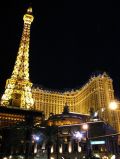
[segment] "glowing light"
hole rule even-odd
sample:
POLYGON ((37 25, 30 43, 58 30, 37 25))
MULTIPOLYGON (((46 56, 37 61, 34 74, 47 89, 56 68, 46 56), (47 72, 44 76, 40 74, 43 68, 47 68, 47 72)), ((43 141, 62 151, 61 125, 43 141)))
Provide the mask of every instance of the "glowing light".
POLYGON ((105 141, 90 141, 91 145, 94 145, 105 144, 105 141))
POLYGON ((40 139, 40 137, 36 135, 33 135, 33 139, 36 141, 39 141, 40 139))
POLYGON ((117 156, 113 155, 112 154, 111 159, 116 159, 116 157, 117 156))
POLYGON ((105 110, 105 108, 101 108, 101 111, 104 112, 105 110))
POLYGON ((97 117, 98 116, 98 112, 95 112, 94 115, 94 117, 97 117))
POLYGON ((78 152, 81 152, 82 150, 81 145, 80 147, 78 142, 78 152))
POLYGON ((62 153, 62 143, 59 149, 59 152, 62 153))
POLYGON ((98 154, 94 154, 94 156, 100 158, 100 155, 98 154))
POLYGON ((102 159, 110 159, 106 156, 103 156, 102 159))
POLYGON ((37 144, 35 144, 34 151, 34 153, 37 153, 37 144))
POLYGON ((69 142, 69 145, 68 150, 70 154, 72 151, 72 144, 73 143, 69 142))
POLYGON ((51 153, 55 152, 54 151, 54 149, 52 145, 51 147, 51 153))
POLYGON ((88 130, 88 126, 89 128, 88 124, 83 124, 82 128, 84 129, 82 130, 88 130))
POLYGON ((76 133, 75 131, 74 137, 80 140, 81 140, 81 139, 83 136, 83 134, 78 131, 76 133))
POLYGON ((109 108, 112 110, 116 110, 118 106, 117 103, 118 102, 113 101, 111 103, 110 101, 109 108))

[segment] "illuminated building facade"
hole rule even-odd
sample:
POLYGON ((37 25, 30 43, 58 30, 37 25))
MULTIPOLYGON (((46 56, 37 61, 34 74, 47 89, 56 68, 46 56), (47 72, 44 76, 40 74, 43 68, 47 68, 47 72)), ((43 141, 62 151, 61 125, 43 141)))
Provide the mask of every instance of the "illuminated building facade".
POLYGON ((111 136, 107 137, 105 136, 106 132, 107 126, 104 122, 94 122, 90 123, 86 123, 89 125, 90 131, 87 132, 89 134, 88 139, 89 139, 87 144, 86 141, 86 132, 84 131, 82 129, 83 124, 67 125, 66 125, 58 127, 58 134, 55 135, 58 135, 58 146, 56 140, 51 146, 51 157, 53 157, 54 159, 58 158, 55 156, 66 158, 68 157, 70 159, 77 158, 75 159, 85 158, 86 155, 86 159, 87 158, 93 155, 95 156, 99 156, 101 158, 105 156, 110 156, 110 154, 118 154, 117 142, 117 138, 114 138, 114 140, 111 136), (101 136, 99 135, 103 136, 104 137, 100 138, 96 136, 101 136), (88 142, 90 147, 88 148, 88 142), (91 137, 91 134, 95 134, 93 135, 91 137), (57 146, 58 150, 56 148, 57 146), (114 141, 114 146, 113 144, 114 141), (87 150, 89 149, 89 151, 87 150))
POLYGON ((69 108, 71 112, 76 112, 84 114, 88 114, 90 113, 90 109, 93 108, 95 112, 96 111, 101 109, 103 108, 106 110, 103 112, 99 112, 100 117, 111 124, 115 129, 119 131, 120 129, 119 122, 120 124, 120 111, 118 110, 114 110, 114 114, 113 112, 111 116, 111 112, 112 111, 108 110, 109 103, 115 99, 114 95, 114 91, 113 87, 112 80, 106 73, 104 73, 101 75, 95 76, 90 79, 82 88, 75 90, 63 92, 58 92, 45 90, 39 87, 33 87, 32 90, 34 101, 35 101, 34 105, 34 109, 37 110, 44 111, 45 113, 46 118, 48 118, 50 114, 50 113, 57 114, 63 112, 63 108, 66 102, 68 106, 69 104, 69 108))
POLYGON ((36 152, 37 157, 40 153, 44 154, 46 152, 50 151, 50 159, 62 159, 60 158, 67 159, 65 158, 74 159, 89 158, 93 155, 97 155, 101 158, 105 156, 109 156, 112 154, 118 155, 117 136, 111 136, 117 132, 111 127, 103 121, 99 120, 95 122, 90 122, 89 120, 90 116, 88 115, 77 113, 69 112, 69 110, 68 106, 65 106, 63 111, 61 114, 51 115, 46 122, 46 126, 44 134, 45 134, 52 140, 48 140, 49 144, 49 148, 46 140, 45 142, 45 139, 43 143, 39 143, 38 144, 36 152), (45 148, 43 152, 41 151, 40 150, 41 144, 44 145, 45 148))
POLYGON ((62 92, 57 92, 45 90, 41 88, 37 87, 38 88, 33 87, 32 89, 33 97, 35 101, 34 108, 37 110, 45 111, 46 117, 48 117, 51 112, 55 114, 61 113, 66 102, 68 106, 69 104, 69 108, 71 112, 77 112, 85 114, 88 114, 90 110, 90 107, 92 107, 96 110, 100 109, 101 108, 107 107, 110 101, 114 100, 114 92, 111 78, 105 74, 95 77, 91 78, 87 84, 86 84, 81 88, 77 90, 69 91, 61 93, 62 92))
POLYGON ((28 109, 31 109, 33 105, 33 100, 31 90, 32 84, 29 80, 29 50, 30 34, 30 30, 31 24, 34 18, 32 14, 32 7, 28 8, 27 13, 23 16, 24 24, 23 31, 21 39, 17 57, 12 74, 11 78, 9 78, 6 82, 5 92, 4 93, 1 100, 1 105, 4 106, 11 106, 28 109))

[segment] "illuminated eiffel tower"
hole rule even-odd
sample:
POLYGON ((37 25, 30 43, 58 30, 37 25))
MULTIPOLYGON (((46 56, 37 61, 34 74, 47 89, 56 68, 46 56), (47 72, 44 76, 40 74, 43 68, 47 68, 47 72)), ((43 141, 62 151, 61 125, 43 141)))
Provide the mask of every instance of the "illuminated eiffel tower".
POLYGON ((32 14, 32 9, 30 6, 27 10, 27 13, 23 16, 24 24, 23 31, 19 47, 18 52, 18 53, 14 67, 11 77, 12 78, 7 79, 5 89, 5 91, 1 99, 1 105, 4 106, 8 106, 17 107, 25 109, 32 109, 33 107, 34 102, 32 97, 32 93, 31 90, 32 84, 29 80, 29 52, 30 34, 30 28, 34 18, 32 14))

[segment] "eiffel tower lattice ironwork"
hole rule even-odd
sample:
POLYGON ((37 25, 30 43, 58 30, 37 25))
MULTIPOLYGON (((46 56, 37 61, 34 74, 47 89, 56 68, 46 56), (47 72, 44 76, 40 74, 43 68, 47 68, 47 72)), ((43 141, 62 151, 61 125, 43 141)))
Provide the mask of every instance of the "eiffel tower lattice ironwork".
POLYGON ((23 16, 24 24, 23 31, 19 47, 18 52, 18 53, 14 67, 11 77, 12 78, 7 79, 5 89, 4 95, 3 93, 1 100, 1 105, 4 106, 12 106, 21 108, 26 109, 33 109, 34 102, 32 97, 32 93, 31 90, 32 84, 29 79, 29 52, 30 34, 30 28, 34 18, 32 14, 32 9, 30 6, 27 10, 27 13, 23 16))

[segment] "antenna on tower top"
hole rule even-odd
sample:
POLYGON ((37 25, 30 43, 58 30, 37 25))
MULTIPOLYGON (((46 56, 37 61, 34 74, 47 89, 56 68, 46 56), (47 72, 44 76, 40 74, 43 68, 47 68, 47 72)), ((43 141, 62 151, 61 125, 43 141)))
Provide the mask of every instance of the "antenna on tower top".
POLYGON ((32 12, 32 7, 30 7, 27 9, 27 13, 31 14, 32 12))
POLYGON ((28 6, 27 13, 32 14, 32 2, 30 2, 28 6))

